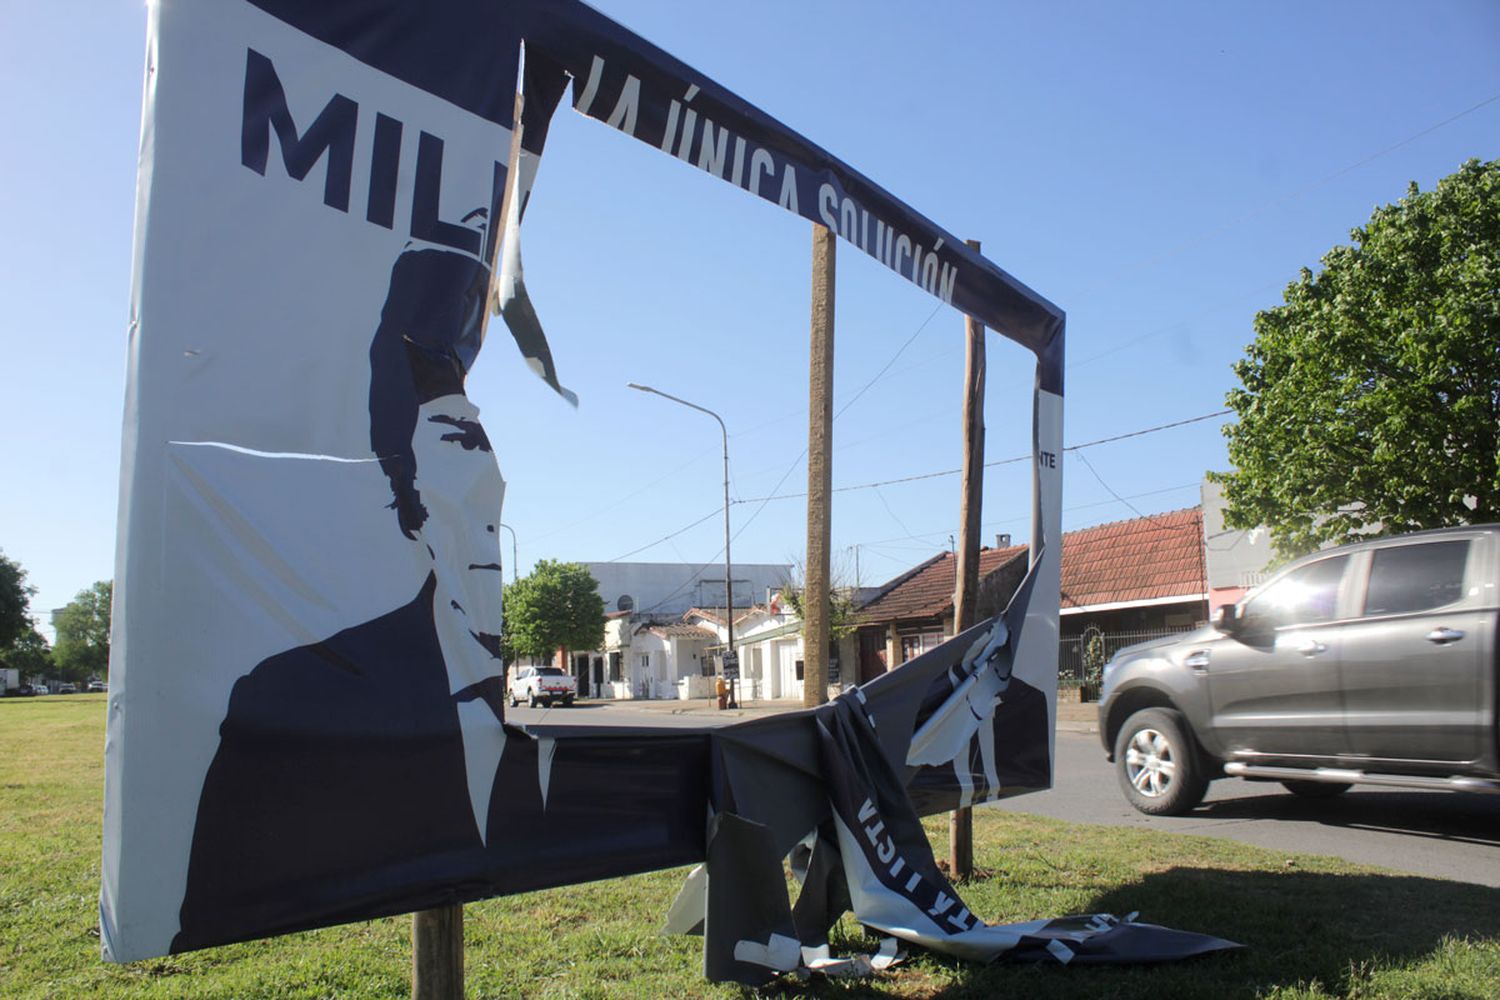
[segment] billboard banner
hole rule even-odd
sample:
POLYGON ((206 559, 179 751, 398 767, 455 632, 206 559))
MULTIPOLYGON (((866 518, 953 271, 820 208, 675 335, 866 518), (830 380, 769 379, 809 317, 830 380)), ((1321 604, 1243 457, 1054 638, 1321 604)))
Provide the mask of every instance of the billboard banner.
MULTIPOLYGON (((914 702, 880 732, 896 762, 916 738, 911 798, 922 807, 984 800, 1050 784, 1058 600, 1063 317, 1060 311, 846 164, 705 77, 575 0, 357 0, 315 5, 279 0, 151 4, 137 210, 107 746, 100 932, 106 957, 122 961, 444 904, 705 860, 711 856, 706 814, 731 815, 778 766, 762 752, 728 781, 714 762, 783 735, 777 726, 727 733, 538 735, 505 721, 498 527, 505 486, 480 415, 463 390, 496 316, 528 366, 568 400, 574 399, 525 289, 518 236, 552 116, 566 97, 575 109, 834 231, 902 276, 1037 354, 1032 582, 1027 602, 986 636, 966 687, 872 684, 871 701, 914 702), (1000 661, 1026 684, 1003 688, 976 665, 1000 661)), ((803 805, 773 813, 785 850, 832 815, 821 785, 803 805)), ((814 724, 803 717, 796 743, 808 770, 819 771, 814 724)))

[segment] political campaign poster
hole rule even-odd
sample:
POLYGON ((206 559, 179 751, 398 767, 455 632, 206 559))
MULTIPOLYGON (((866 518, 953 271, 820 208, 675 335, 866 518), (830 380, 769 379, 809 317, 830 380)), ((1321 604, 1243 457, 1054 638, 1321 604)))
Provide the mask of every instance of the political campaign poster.
POLYGON ((861 174, 706 77, 574 0, 205 1, 151 5, 139 180, 106 762, 100 937, 106 958, 124 961, 523 891, 700 862, 673 920, 683 929, 704 928, 708 974, 752 983, 788 967, 783 938, 810 939, 843 899, 878 925, 893 906, 864 872, 859 838, 877 816, 902 831, 903 864, 921 870, 918 814, 1050 785, 1057 640, 1063 313, 861 174), (1032 571, 1007 614, 821 710, 714 732, 535 734, 506 721, 500 648, 502 467, 464 383, 474 364, 522 361, 556 390, 562 411, 574 400, 544 326, 525 289, 520 232, 552 115, 564 105, 829 229, 903 278, 1035 352, 1032 571), (723 866, 783 857, 802 846, 822 874, 821 910, 800 938, 743 910, 723 866))

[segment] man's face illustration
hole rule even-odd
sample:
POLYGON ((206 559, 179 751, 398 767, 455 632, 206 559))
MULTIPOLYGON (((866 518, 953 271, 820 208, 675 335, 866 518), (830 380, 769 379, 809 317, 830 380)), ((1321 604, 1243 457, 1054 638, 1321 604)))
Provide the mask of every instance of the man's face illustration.
POLYGON ((431 549, 437 576, 457 607, 448 610, 463 617, 466 629, 478 637, 494 637, 500 634, 502 577, 497 529, 505 487, 488 441, 478 421, 479 411, 461 394, 452 394, 431 400, 420 407, 411 445, 417 466, 416 486, 429 515, 420 530, 420 540, 431 549))

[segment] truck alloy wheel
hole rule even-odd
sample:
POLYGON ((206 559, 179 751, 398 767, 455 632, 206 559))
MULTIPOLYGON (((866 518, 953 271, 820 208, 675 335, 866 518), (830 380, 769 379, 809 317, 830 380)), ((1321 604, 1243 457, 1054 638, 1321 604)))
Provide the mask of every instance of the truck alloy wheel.
POLYGON ((1180 714, 1170 709, 1152 708, 1134 713, 1121 728, 1115 743, 1117 776, 1126 798, 1136 810, 1151 815, 1181 815, 1195 807, 1206 793, 1207 781, 1190 736, 1180 714))

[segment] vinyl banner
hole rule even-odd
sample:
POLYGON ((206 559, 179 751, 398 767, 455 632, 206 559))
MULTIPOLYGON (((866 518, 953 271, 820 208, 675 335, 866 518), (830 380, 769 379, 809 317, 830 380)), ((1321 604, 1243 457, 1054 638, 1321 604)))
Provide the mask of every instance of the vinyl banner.
MULTIPOLYGON (((706 860, 721 826, 729 844, 756 840, 726 817, 771 787, 767 774, 821 774, 813 718, 738 732, 540 734, 506 723, 500 645, 502 471, 463 382, 492 330, 491 364, 522 360, 566 398, 564 330, 555 357, 522 281, 519 233, 552 115, 566 97, 577 110, 831 229, 899 274, 1033 350, 1037 359, 1033 566, 1025 602, 966 642, 968 673, 869 687, 889 754, 918 809, 979 801, 1049 785, 1057 635, 1063 323, 1061 312, 854 170, 718 85, 574 0, 349 0, 321 5, 272 0, 150 4, 121 489, 106 763, 100 933, 106 958, 122 961, 508 893, 706 860)), ((832 817, 820 777, 795 805, 745 822, 771 822, 782 853, 832 817)))

